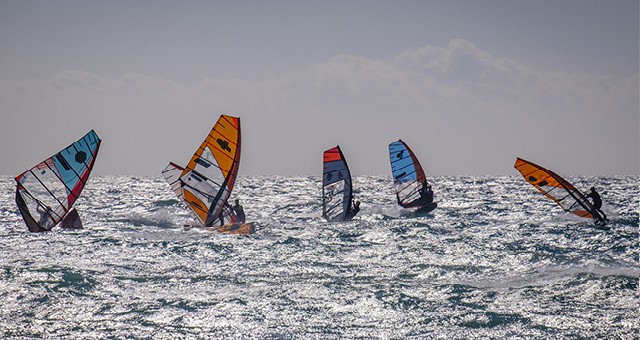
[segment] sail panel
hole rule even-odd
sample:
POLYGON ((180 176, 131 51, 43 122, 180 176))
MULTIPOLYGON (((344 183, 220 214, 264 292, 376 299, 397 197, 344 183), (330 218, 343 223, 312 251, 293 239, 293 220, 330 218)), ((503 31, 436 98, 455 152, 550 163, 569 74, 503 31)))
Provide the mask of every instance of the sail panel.
POLYGON ((68 191, 69 206, 73 204, 78 197, 87 180, 95 159, 94 155, 96 154, 100 141, 93 129, 84 137, 52 157, 54 161, 59 174, 64 183, 68 191))
POLYGON ((61 151, 19 175, 15 179, 17 184, 16 195, 16 202, 23 217, 30 231, 46 231, 51 229, 60 222, 69 211, 79 196, 87 181, 97 155, 101 141, 95 132, 92 130, 80 139, 61 151))
POLYGON ((207 220, 208 208, 207 204, 201 198, 196 195, 197 191, 193 191, 185 188, 183 197, 185 201, 191 209, 195 214, 201 225, 205 226, 205 221, 207 220))
POLYGON ((182 185, 183 187, 180 177, 184 169, 184 168, 174 163, 169 163, 169 165, 163 170, 162 174, 165 179, 169 184, 171 188, 179 199, 183 200, 182 185))
MULTIPOLYGON (((45 225, 41 222, 43 225, 39 224, 35 219, 30 212, 27 201, 23 198, 23 194, 21 193, 19 188, 16 188, 16 202, 18 206, 20 212, 26 224, 29 231, 34 232, 41 232, 50 230, 51 227, 45 225)), ((26 196, 26 192, 24 195, 26 196)))
POLYGON ((352 200, 352 184, 350 172, 348 166, 339 146, 326 150, 323 155, 323 216, 330 221, 341 221, 345 219, 350 209, 352 200))
POLYGON ((585 196, 570 183, 554 172, 538 165, 518 157, 513 167, 521 173, 525 180, 550 199, 557 203, 564 210, 578 216, 590 218, 602 219, 599 215, 595 216, 591 213, 595 210, 592 205, 585 196))

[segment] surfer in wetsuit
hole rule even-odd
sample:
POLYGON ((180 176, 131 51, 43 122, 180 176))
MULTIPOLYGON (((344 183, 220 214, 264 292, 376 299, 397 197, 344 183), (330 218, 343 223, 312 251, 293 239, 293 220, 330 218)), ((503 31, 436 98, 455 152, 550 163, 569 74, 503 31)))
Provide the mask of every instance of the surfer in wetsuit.
POLYGON ((239 204, 239 199, 235 199, 235 203, 233 207, 232 207, 235 213, 237 218, 237 222, 242 224, 245 223, 246 217, 244 211, 243 206, 239 204))
POLYGON ((354 200, 354 202, 352 206, 349 210, 346 216, 345 220, 351 220, 360 210, 360 202, 356 200, 354 200))
POLYGON ((587 198, 591 198, 593 202, 592 204, 595 211, 596 211, 601 214, 604 220, 607 220, 607 218, 603 211, 601 210, 602 202, 601 198, 599 194, 596 190, 594 186, 590 188, 590 193, 586 195, 587 198))
POLYGON ((426 183, 422 185, 424 186, 420 192, 422 203, 426 205, 432 202, 433 202, 433 192, 430 184, 426 183))

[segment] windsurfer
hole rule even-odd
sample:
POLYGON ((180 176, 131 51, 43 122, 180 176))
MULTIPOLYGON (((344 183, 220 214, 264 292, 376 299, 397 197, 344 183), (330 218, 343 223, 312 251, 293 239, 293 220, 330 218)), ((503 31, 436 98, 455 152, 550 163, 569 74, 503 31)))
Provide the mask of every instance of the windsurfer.
POLYGON ((49 219, 53 217, 51 217, 52 209, 48 206, 43 206, 39 203, 36 208, 36 210, 40 215, 39 221, 38 223, 43 229, 49 219))
POLYGON ((600 196, 598 192, 596 191, 595 187, 591 187, 590 189, 590 193, 586 195, 587 198, 591 198, 593 201, 592 205, 593 205, 594 210, 601 214, 604 220, 607 220, 607 218, 603 211, 601 209, 602 205, 602 201, 600 196))
POLYGON ((246 218, 245 213, 243 207, 239 202, 239 199, 235 199, 235 203, 233 207, 232 207, 235 213, 237 218, 237 222, 242 224, 245 223, 246 218))
POLYGON ((421 199, 424 204, 428 204, 432 202, 433 202, 433 192, 430 184, 426 183, 424 183, 421 192, 420 190, 421 199))
POLYGON ((355 218, 356 214, 360 211, 360 202, 356 200, 354 200, 352 207, 350 207, 349 211, 346 215, 346 219, 344 220, 351 220, 354 216, 355 218))

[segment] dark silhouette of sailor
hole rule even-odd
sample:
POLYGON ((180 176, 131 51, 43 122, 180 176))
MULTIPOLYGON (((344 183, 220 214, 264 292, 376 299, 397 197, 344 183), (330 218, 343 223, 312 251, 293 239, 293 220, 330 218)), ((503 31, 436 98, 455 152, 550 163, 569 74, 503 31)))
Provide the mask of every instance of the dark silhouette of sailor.
POLYGON ((595 187, 591 187, 590 189, 590 193, 586 195, 587 198, 591 198, 593 202, 592 204, 594 209, 595 210, 602 215, 603 219, 607 221, 607 217, 601 209, 602 205, 602 201, 600 196, 598 192, 596 191, 595 187))

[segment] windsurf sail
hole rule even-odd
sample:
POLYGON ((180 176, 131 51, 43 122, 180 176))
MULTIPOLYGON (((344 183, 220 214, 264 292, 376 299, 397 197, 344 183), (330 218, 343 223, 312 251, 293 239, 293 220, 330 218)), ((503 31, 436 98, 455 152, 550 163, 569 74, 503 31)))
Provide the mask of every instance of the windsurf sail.
POLYGON ((163 170, 162 174, 165 179, 169 184, 171 188, 179 199, 183 201, 184 197, 182 191, 182 182, 180 177, 185 168, 172 162, 170 162, 168 166, 163 170))
POLYGON ((214 225, 222 225, 235 222, 235 214, 227 203, 236 181, 240 158, 241 146, 240 118, 226 115, 221 115, 209 134, 197 150, 185 168, 171 162, 163 171, 163 175, 179 199, 186 203, 197 223, 201 226, 210 227, 214 225))
POLYGON ((604 220, 584 195, 570 183, 554 172, 538 165, 518 157, 513 167, 521 173, 525 180, 536 188, 546 196, 555 202, 566 211, 582 217, 591 218, 604 222, 604 220))
POLYGON ((323 195, 322 199, 323 215, 328 221, 343 221, 348 219, 353 198, 352 189, 352 181, 349 169, 344 156, 339 146, 324 151, 323 158, 323 174, 322 191, 323 195))
POLYGON ((396 194, 398 204, 404 208, 421 207, 432 203, 433 199, 430 189, 426 190, 429 186, 423 169, 415 155, 406 143, 401 140, 389 143, 389 153, 390 161, 396 194))
MULTIPOLYGON (((172 162, 170 162, 168 166, 161 172, 180 201, 187 203, 184 201, 183 188, 183 183, 180 177, 185 168, 172 162)), ((187 205, 189 208, 188 210, 191 214, 195 221, 199 221, 199 217, 191 207, 188 203, 187 205)))
POLYGON ((69 212, 85 186, 95 161, 101 141, 96 132, 92 130, 83 137, 66 148, 28 170, 15 177, 17 185, 16 190, 16 202, 23 218, 28 228, 31 232, 49 231, 59 223, 69 212))

